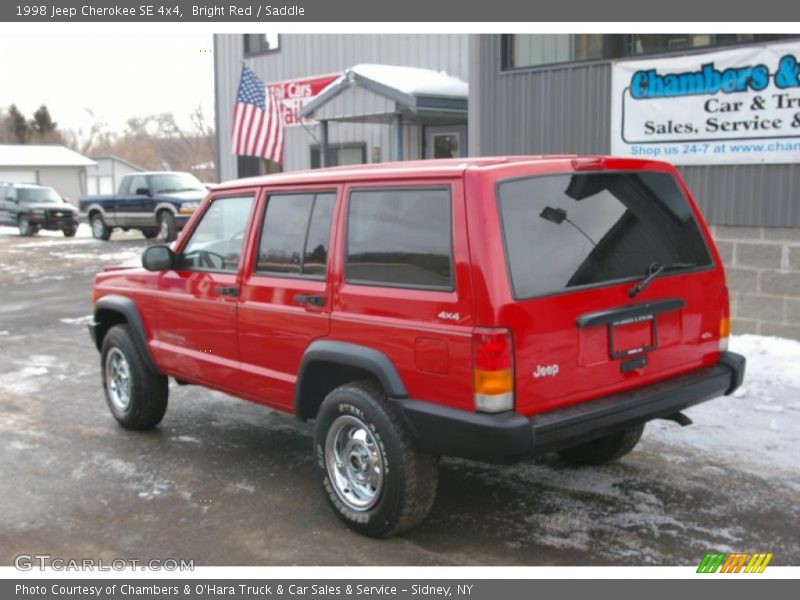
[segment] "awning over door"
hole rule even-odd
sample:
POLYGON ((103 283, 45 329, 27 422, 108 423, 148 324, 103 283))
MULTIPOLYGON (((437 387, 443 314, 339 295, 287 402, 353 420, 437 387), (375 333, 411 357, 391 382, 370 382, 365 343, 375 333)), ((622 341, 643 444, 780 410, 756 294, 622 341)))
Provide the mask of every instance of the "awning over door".
POLYGON ((320 121, 387 123, 396 122, 398 115, 406 122, 415 122, 427 125, 441 125, 466 122, 467 115, 468 83, 445 73, 427 69, 394 65, 360 64, 348 69, 302 109, 301 116, 314 118, 320 121))

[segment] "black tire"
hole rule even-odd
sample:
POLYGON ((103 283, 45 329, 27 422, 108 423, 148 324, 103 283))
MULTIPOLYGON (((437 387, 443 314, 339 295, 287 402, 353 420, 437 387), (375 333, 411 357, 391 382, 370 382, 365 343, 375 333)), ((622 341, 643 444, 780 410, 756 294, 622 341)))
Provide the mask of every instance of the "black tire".
POLYGON ((159 234, 159 229, 157 228, 154 228, 150 229, 142 229, 141 231, 143 235, 146 239, 152 239, 156 238, 159 234))
POLYGON ((646 425, 642 423, 623 430, 614 434, 594 440, 558 452, 561 457, 576 465, 599 465, 615 461, 631 452, 639 441, 646 425))
POLYGON ((70 227, 72 228, 67 228, 63 230, 63 233, 65 237, 75 237, 75 236, 77 232, 77 228, 75 227, 70 227))
POLYGON ((31 237, 37 233, 37 228, 32 224, 27 216, 20 216, 18 220, 19 235, 25 237, 31 237))
POLYGON ((90 219, 90 225, 93 237, 96 239, 104 241, 108 241, 111 237, 112 229, 105 224, 103 217, 100 213, 94 213, 90 219))
POLYGON ((122 427, 133 430, 145 430, 156 426, 162 419, 166 411, 168 400, 168 377, 149 371, 145 362, 134 340, 132 331, 128 325, 116 325, 109 330, 104 338, 101 351, 102 382, 108 406, 113 416, 122 427), (108 377, 108 370, 113 368, 112 361, 121 354, 125 358, 129 384, 127 405, 123 406, 114 395, 113 385, 110 381, 113 377, 108 377))
POLYGON ((175 218, 173 214, 167 210, 163 210, 158 213, 157 219, 158 225, 158 234, 164 242, 171 242, 177 239, 178 230, 175 218))
MULTIPOLYGON (((438 475, 438 457, 420 451, 413 443, 380 385, 373 381, 358 381, 338 387, 327 396, 317 415, 314 444, 318 470, 326 497, 336 513, 348 527, 364 535, 372 537, 388 537, 418 525, 428 514, 435 499, 438 475), (336 476, 331 474, 327 459, 334 455, 328 450, 343 420, 362 424, 372 440, 380 461, 382 478, 372 506, 355 509, 339 490, 336 476)), ((353 440, 356 436, 348 437, 343 438, 353 440)))

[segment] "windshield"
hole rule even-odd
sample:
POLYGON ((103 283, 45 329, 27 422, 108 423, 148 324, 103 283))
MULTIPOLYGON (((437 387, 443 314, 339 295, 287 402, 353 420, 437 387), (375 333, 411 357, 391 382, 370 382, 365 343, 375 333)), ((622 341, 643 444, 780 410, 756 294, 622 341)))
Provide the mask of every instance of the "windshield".
POLYGON ((51 188, 17 188, 17 199, 23 203, 62 203, 63 201, 56 191, 51 188))
POLYGON ((565 289, 647 276, 652 264, 680 266, 672 271, 710 265, 711 258, 691 209, 679 186, 670 174, 654 172, 605 173, 541 176, 503 182, 497 187, 508 262, 515 298, 528 298, 559 292, 565 289))
POLYGON ((205 187, 197 178, 190 174, 186 173, 171 173, 167 174, 150 175, 150 182, 153 193, 157 194, 162 193, 170 193, 186 191, 206 191, 205 187))

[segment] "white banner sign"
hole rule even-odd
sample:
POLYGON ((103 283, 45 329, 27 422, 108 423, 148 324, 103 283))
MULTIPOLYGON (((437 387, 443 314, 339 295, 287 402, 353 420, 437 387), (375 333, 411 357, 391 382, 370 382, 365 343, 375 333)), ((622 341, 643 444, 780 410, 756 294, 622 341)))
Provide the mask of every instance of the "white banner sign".
POLYGON ((677 164, 739 164, 800 162, 800 42, 780 44, 674 57, 614 63, 612 75, 611 153, 615 155, 665 160, 677 164))

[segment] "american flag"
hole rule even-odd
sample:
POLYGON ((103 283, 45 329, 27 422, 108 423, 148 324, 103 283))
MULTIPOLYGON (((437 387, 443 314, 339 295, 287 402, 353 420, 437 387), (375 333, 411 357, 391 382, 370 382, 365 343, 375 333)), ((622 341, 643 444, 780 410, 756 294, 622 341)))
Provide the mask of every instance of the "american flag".
POLYGON ((283 164, 284 133, 283 119, 276 99, 269 94, 265 85, 249 67, 243 65, 233 117, 232 145, 234 154, 242 156, 255 156, 268 159, 283 164))

